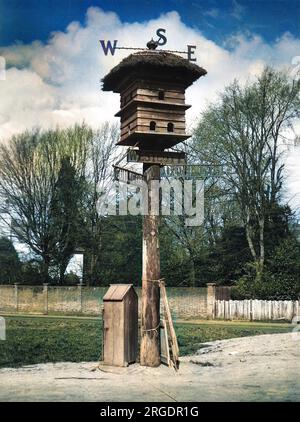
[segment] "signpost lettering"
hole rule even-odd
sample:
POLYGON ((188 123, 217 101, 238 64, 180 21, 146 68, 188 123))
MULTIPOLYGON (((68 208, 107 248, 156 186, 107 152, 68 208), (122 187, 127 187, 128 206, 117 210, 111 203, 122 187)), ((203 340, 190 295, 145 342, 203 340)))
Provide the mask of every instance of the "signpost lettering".
MULTIPOLYGON (((99 41, 103 51, 106 57, 110 53, 113 57, 116 50, 145 50, 145 48, 127 47, 122 47, 118 46, 118 40, 113 40, 115 41, 101 39, 99 41)), ((167 42, 167 38, 165 34, 167 30, 163 28, 159 28, 156 32, 158 39, 157 41, 152 40, 147 44, 151 45, 151 48, 155 49, 159 46, 164 46, 167 42)), ((159 50, 174 53, 187 54, 187 60, 191 62, 197 62, 195 55, 196 45, 187 45, 187 51, 167 50, 159 50)))
POLYGON ((170 178, 175 177, 173 178, 196 179, 204 179, 208 177, 213 177, 213 176, 217 177, 221 175, 222 171, 222 166, 210 166, 196 165, 190 164, 192 165, 183 165, 165 166, 161 168, 160 173, 161 178, 170 178))
POLYGON ((147 163, 151 164, 170 165, 170 166, 175 165, 186 165, 186 156, 184 152, 162 151, 140 150, 129 149, 127 153, 127 162, 147 163))

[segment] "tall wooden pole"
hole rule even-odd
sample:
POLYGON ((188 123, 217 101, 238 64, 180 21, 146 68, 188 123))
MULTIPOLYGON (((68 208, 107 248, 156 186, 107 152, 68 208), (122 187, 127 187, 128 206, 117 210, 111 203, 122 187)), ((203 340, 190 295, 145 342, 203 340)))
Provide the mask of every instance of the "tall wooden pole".
MULTIPOLYGON (((155 367, 160 365, 160 333, 159 329, 160 319, 160 289, 157 281, 160 279, 160 262, 159 239, 158 231, 159 225, 159 215, 152 215, 148 212, 144 217, 143 222, 143 258, 142 281, 142 324, 140 356, 140 363, 144 366, 155 367)), ((144 164, 144 173, 148 187, 148 211, 150 206, 150 191, 151 180, 159 180, 160 174, 160 169, 159 165, 153 165, 151 166, 144 164)))

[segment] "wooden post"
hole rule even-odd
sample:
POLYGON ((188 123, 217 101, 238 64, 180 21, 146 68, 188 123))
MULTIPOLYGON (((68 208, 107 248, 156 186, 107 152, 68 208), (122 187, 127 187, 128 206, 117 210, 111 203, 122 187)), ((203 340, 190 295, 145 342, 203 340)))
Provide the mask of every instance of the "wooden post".
POLYGON ((44 314, 47 315, 48 313, 48 283, 44 283, 43 286, 44 303, 44 314))
POLYGON ((150 198, 151 192, 150 190, 151 180, 159 180, 160 174, 160 169, 159 165, 154 165, 150 166, 144 164, 144 173, 148 187, 148 215, 145 215, 143 221, 143 257, 142 280, 142 311, 140 361, 142 366, 156 367, 160 365, 161 361, 160 356, 160 290, 158 282, 154 280, 160 280, 160 257, 158 232, 159 224, 159 215, 151 215, 150 208, 150 198))
POLYGON ((207 283, 207 319, 214 319, 215 317, 215 312, 216 292, 216 283, 207 283))
POLYGON ((82 314, 83 312, 83 304, 82 289, 82 283, 80 283, 76 286, 78 286, 79 294, 79 313, 82 314))
POLYGON ((19 308, 19 302, 18 287, 18 283, 14 283, 14 289, 15 305, 15 311, 18 312, 19 308))

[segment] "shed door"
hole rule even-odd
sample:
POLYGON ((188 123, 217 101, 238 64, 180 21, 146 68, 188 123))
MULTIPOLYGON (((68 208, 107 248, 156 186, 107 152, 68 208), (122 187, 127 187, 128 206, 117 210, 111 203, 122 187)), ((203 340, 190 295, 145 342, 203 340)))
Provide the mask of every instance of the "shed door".
POLYGON ((105 302, 104 307, 104 363, 111 365, 124 366, 124 311, 123 302, 105 302))

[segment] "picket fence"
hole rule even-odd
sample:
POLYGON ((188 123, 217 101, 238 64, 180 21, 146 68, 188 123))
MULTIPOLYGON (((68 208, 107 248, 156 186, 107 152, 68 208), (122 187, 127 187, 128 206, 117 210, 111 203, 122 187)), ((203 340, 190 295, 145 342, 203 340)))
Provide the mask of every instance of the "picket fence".
POLYGON ((217 319, 228 320, 247 320, 251 321, 258 320, 256 321, 281 320, 285 320, 292 321, 294 317, 300 316, 300 301, 278 301, 256 300, 231 300, 227 301, 221 300, 217 300, 215 303, 214 317, 217 319))

